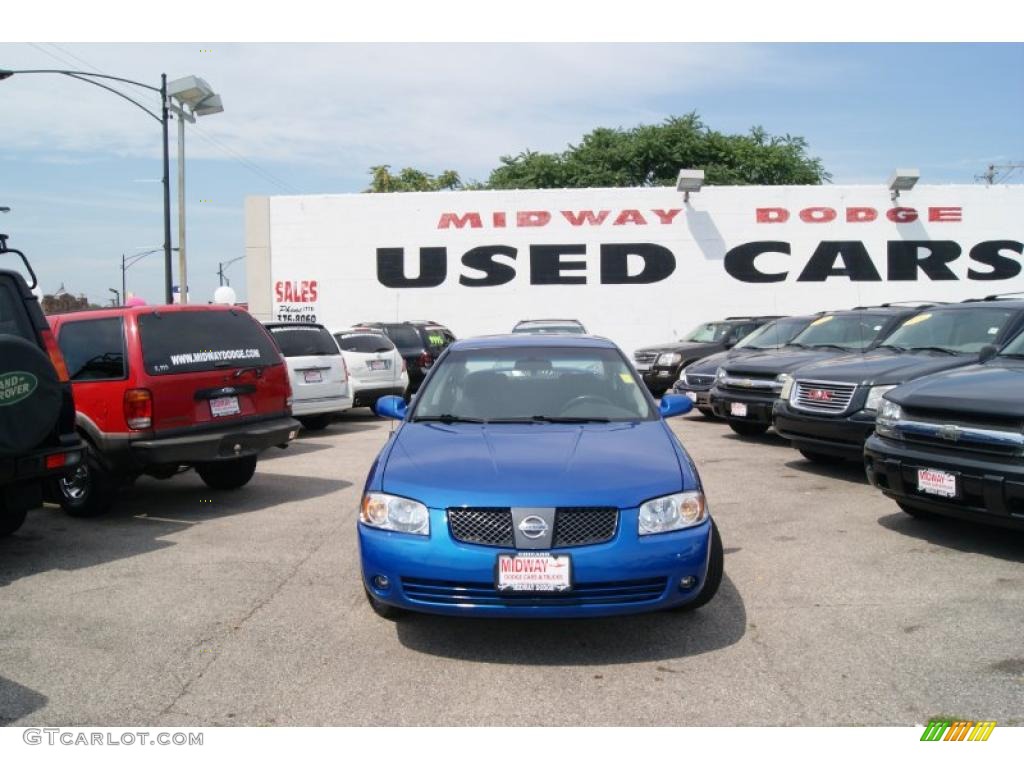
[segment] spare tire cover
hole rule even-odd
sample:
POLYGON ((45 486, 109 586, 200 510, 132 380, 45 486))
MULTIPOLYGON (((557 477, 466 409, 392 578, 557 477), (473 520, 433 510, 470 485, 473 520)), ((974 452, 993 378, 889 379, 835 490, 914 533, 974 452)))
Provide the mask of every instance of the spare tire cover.
POLYGON ((0 335, 0 457, 10 457, 26 453, 40 444, 53 428, 60 414, 62 402, 62 389, 53 366, 47 355, 33 343, 14 335, 0 335))

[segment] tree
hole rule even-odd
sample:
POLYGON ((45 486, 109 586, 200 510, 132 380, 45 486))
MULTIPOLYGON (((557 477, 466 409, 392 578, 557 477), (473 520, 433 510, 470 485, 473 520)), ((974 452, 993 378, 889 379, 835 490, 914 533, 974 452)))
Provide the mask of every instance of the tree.
POLYGON ((393 175, 390 171, 390 165, 378 165, 370 169, 372 179, 370 187, 365 192, 395 192, 455 190, 463 188, 463 184, 457 172, 450 170, 444 171, 436 177, 428 173, 412 168, 403 168, 398 175, 393 175))
POLYGON ((820 158, 809 156, 805 138, 789 135, 773 136, 757 125, 745 134, 727 134, 709 129, 694 111, 681 117, 671 117, 656 125, 639 125, 629 129, 597 128, 585 135, 579 143, 557 153, 541 153, 527 149, 516 155, 504 155, 485 183, 463 183, 455 171, 445 171, 436 177, 416 169, 405 168, 395 177, 387 165, 372 167, 373 180, 369 192, 422 191, 445 189, 503 189, 674 186, 680 168, 704 169, 706 183, 710 185, 744 185, 821 184, 831 179, 820 158))

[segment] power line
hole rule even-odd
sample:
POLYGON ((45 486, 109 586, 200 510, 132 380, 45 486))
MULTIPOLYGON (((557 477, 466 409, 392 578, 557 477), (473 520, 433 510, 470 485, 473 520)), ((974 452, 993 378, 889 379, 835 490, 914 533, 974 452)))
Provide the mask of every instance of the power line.
MULTIPOLYGON (((221 141, 207 134, 197 125, 193 125, 190 132, 198 136, 215 148, 226 154, 252 173, 281 190, 293 194, 300 194, 299 190, 271 172, 261 167, 221 141)), ((98 67, 55 43, 46 44, 64 53, 66 57, 70 57, 75 63, 35 43, 27 43, 42 53, 67 66, 73 66, 83 65, 102 74, 106 74, 98 67)), ((129 85, 139 91, 145 93, 144 89, 129 85)), ((145 96, 152 96, 147 92, 145 96)))

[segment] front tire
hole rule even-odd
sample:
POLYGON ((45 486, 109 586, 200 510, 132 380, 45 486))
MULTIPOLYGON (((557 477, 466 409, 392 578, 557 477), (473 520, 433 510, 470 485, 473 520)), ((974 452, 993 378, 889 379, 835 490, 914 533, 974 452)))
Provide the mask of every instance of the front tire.
POLYGON ((373 596, 368 589, 364 586, 364 593, 369 604, 372 610, 380 617, 390 621, 397 621, 408 615, 408 611, 382 602, 373 596))
POLYGON ((23 508, 19 510, 14 510, 8 509, 7 505, 0 499, 0 537, 12 534, 19 529, 26 520, 28 509, 23 508))
POLYGON ((313 416, 306 416, 298 418, 304 429, 308 431, 320 431, 326 429, 330 423, 331 419, 330 414, 321 414, 313 416))
POLYGON ((195 468, 200 477, 207 486, 216 490, 233 490, 243 487, 251 480, 255 472, 257 464, 256 455, 247 457, 198 465, 195 468))
POLYGON ((687 612, 695 610, 708 603, 715 595, 719 589, 724 575, 724 552, 722 542, 716 525, 712 519, 712 530, 707 571, 704 583, 696 597, 689 602, 671 609, 678 612, 687 612))
POLYGON ((117 490, 117 479, 102 466, 90 448, 86 448, 82 460, 69 475, 54 481, 54 495, 63 510, 72 517, 88 518, 97 516, 107 511, 114 502, 117 490))
POLYGON ((802 456, 809 461, 816 464, 825 465, 836 465, 845 462, 841 457, 815 451, 802 449, 798 449, 802 456))
POLYGON ((763 435, 767 430, 770 425, 756 422, 735 421, 729 420, 729 426, 736 434, 747 437, 763 435))

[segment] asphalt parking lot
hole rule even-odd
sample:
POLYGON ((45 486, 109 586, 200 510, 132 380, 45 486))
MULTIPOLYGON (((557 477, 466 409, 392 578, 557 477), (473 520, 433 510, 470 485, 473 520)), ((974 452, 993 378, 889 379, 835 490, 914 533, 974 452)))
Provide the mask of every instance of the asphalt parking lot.
POLYGON ((671 421, 699 467, 726 549, 726 576, 717 598, 697 612, 581 621, 491 621, 417 616, 396 624, 380 619, 366 605, 360 585, 355 534, 357 500, 368 468, 389 427, 362 408, 345 415, 327 430, 266 454, 251 485, 239 492, 212 492, 191 472, 169 481, 144 480, 125 492, 113 512, 96 520, 75 520, 50 507, 34 511, 20 532, 0 542, 0 725, 783 725, 908 725, 940 715, 1024 726, 1024 535, 951 521, 913 520, 866 484, 858 467, 818 469, 774 436, 742 440, 722 425, 694 415, 671 421))

